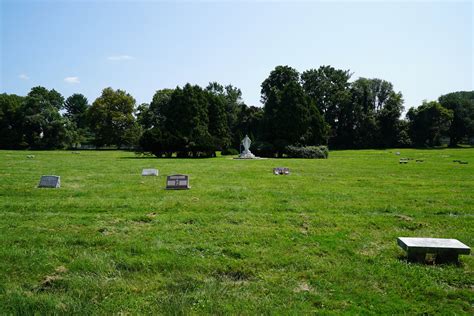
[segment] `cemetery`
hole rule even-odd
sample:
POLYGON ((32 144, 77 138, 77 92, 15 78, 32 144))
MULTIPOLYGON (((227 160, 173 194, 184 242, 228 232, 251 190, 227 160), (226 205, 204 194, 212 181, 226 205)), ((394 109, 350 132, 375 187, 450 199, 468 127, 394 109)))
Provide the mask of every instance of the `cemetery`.
POLYGON ((0 105, 0 315, 431 315, 474 315, 474 176, 473 1, 70 1, 6 0, 1 2, 0 105))
POLYGON ((79 310, 84 314, 121 313, 127 310, 142 314, 160 311, 164 313, 237 313, 244 310, 252 314, 274 312, 303 314, 318 311, 355 314, 468 314, 471 310, 474 261, 470 248, 473 244, 474 169, 471 164, 460 165, 452 160, 473 161, 474 149, 454 149, 430 150, 402 149, 402 156, 425 162, 400 168, 397 163, 400 158, 387 150, 331 151, 329 159, 248 159, 234 160, 221 156, 205 159, 169 159, 143 158, 127 151, 84 151, 73 157, 69 151, 34 151, 35 160, 27 158, 32 152, 0 151, 1 241, 0 312, 20 310, 25 314, 54 312, 60 314, 79 310), (143 181, 151 175, 154 181, 143 181))

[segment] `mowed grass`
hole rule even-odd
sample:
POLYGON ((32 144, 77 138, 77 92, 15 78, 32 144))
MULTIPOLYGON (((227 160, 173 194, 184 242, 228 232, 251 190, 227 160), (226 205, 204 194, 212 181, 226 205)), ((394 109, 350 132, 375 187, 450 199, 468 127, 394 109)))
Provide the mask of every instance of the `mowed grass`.
POLYGON ((137 158, 133 153, 117 151, 86 151, 76 154, 66 151, 0 151, 0 314, 145 314, 227 314, 301 314, 305 313, 394 314, 472 314, 474 310, 474 256, 461 256, 460 265, 427 265, 407 263, 403 251, 395 244, 398 236, 456 238, 470 246, 474 246, 474 149, 416 150, 394 150, 333 151, 328 160, 278 159, 243 161, 220 157, 212 159, 171 159, 137 158), (189 173, 192 188, 187 191, 164 191, 166 174, 189 173), (61 189, 36 189, 41 175, 61 175, 61 189), (274 176, 272 167, 290 167, 291 176, 274 176), (142 168, 157 168, 161 174, 157 177, 140 176, 142 168), (425 160, 401 165, 397 160, 404 157, 425 160), (469 161, 465 166, 452 161, 457 159, 469 161))

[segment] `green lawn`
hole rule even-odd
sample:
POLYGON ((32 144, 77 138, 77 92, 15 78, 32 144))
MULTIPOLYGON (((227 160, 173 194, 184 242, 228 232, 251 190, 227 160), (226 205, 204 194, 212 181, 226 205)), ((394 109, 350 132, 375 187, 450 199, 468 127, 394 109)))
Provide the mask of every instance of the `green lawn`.
POLYGON ((470 246, 474 246, 474 149, 417 150, 401 149, 401 156, 396 156, 392 150, 333 151, 327 160, 277 159, 242 161, 221 157, 210 159, 170 159, 136 158, 133 153, 116 151, 89 151, 73 154, 69 151, 0 151, 0 314, 112 314, 162 313, 167 314, 267 314, 338 313, 361 314, 474 314, 474 256, 462 256, 460 265, 427 265, 407 263, 403 252, 396 244, 396 237, 407 236, 456 238, 470 246), (173 173, 189 173, 192 189, 187 191, 164 191, 165 176, 173 173), (42 174, 61 175, 61 189, 40 189, 36 186, 42 174), (291 176, 273 176, 272 167, 291 167, 291 176), (141 177, 141 168, 158 168, 160 177, 141 177), (400 157, 426 160, 422 163, 398 164, 400 157), (467 165, 451 162, 457 159, 469 161, 467 165))

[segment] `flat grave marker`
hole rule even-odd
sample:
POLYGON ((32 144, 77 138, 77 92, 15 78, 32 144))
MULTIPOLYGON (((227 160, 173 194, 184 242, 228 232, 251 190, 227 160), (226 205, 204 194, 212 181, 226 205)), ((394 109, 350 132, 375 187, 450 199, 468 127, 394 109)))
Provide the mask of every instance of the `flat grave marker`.
POLYGON ((27 155, 26 157, 29 159, 35 158, 35 155, 27 155))
POLYGON ((183 190, 190 189, 189 182, 189 176, 187 175, 178 174, 176 175, 171 175, 167 176, 166 185, 166 189, 177 190, 183 190))
POLYGON ((276 167, 278 168, 273 168, 273 173, 276 175, 289 175, 290 173, 290 172, 289 168, 283 167, 276 167))
POLYGON ((159 173, 157 169, 144 169, 143 168, 141 176, 142 175, 143 176, 158 176, 158 172, 159 173))
POLYGON ((399 160, 399 164, 407 164, 408 163, 408 159, 404 158, 402 158, 399 160))
POLYGON ((471 248, 456 239, 432 238, 404 237, 398 237, 397 240, 398 245, 407 252, 408 261, 424 261, 426 257, 426 254, 432 254, 436 255, 436 262, 440 263, 447 262, 458 262, 458 255, 463 254, 469 254, 471 248))
POLYGON ((60 176, 50 175, 45 175, 41 176, 39 185, 37 186, 40 188, 60 188, 60 176))

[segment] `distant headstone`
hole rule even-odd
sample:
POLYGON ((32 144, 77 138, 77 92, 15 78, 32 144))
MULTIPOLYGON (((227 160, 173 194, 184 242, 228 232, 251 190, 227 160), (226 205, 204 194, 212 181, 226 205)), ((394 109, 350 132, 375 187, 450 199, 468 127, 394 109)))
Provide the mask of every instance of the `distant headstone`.
POLYGON ((422 162, 424 162, 424 160, 422 159, 417 159, 416 161, 417 163, 422 162))
POLYGON ((459 161, 459 164, 468 164, 468 162, 466 161, 459 161))
POLYGON ((396 152, 395 155, 400 155, 400 152, 396 152))
POLYGON ((459 163, 461 161, 459 160, 453 160, 453 162, 455 162, 459 163))
POLYGON ((422 238, 400 237, 397 240, 398 245, 407 252, 408 259, 412 261, 424 261, 427 253, 436 255, 436 262, 440 263, 442 262, 457 261, 460 254, 470 254, 470 248, 458 240, 454 239, 434 238, 422 238))
POLYGON ((187 175, 183 175, 179 174, 177 175, 173 175, 167 176, 166 185, 166 189, 190 189, 189 182, 189 176, 187 175))
POLYGON ((273 173, 276 175, 289 175, 290 171, 289 168, 282 167, 278 167, 273 169, 273 173))
POLYGON ((404 158, 403 158, 399 160, 399 164, 407 164, 408 163, 408 159, 404 158))
POLYGON ((44 176, 41 176, 39 185, 37 186, 40 188, 59 188, 60 186, 60 176, 48 175, 44 176))
POLYGON ((27 155, 26 157, 29 159, 35 158, 35 155, 27 155))
POLYGON ((158 170, 156 169, 143 169, 142 172, 142 176, 158 176, 158 170))
POLYGON ((72 154, 80 154, 80 152, 78 151, 73 151, 72 154))

